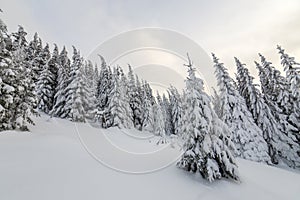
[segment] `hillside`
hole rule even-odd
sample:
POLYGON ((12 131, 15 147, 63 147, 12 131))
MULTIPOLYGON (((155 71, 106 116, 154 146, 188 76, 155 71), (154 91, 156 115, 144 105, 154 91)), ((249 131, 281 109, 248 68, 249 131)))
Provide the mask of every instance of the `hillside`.
MULTIPOLYGON (((31 127, 32 133, 12 131, 0 132, 0 189, 1 199, 10 200, 28 199, 33 200, 42 200, 68 199, 72 200, 87 199, 128 199, 135 200, 172 199, 189 200, 204 199, 209 200, 228 199, 232 200, 249 199, 261 199, 268 200, 285 199, 294 200, 299 199, 300 183, 300 174, 293 172, 269 166, 240 159, 238 161, 241 179, 241 184, 225 180, 210 184, 198 175, 191 174, 177 168, 174 163, 162 169, 152 173, 133 174, 120 172, 105 166, 96 160, 86 151, 79 138, 74 123, 58 119, 44 117, 37 119, 37 126, 31 127)), ((96 132, 100 135, 104 134, 119 147, 126 149, 130 152, 138 152, 142 154, 148 152, 165 151, 166 156, 169 152, 171 158, 175 156, 177 147, 173 148, 168 145, 156 145, 157 138, 145 133, 140 133, 145 139, 136 139, 137 131, 121 131, 116 129, 102 130, 89 127, 83 124, 78 124, 77 128, 91 132, 96 132)), ((143 163, 130 161, 133 164, 126 167, 143 166, 143 163)), ((124 158, 125 162, 129 162, 128 158, 124 158)), ((115 162, 113 158, 107 161, 115 162)), ((112 156, 109 152, 108 157, 112 156)))

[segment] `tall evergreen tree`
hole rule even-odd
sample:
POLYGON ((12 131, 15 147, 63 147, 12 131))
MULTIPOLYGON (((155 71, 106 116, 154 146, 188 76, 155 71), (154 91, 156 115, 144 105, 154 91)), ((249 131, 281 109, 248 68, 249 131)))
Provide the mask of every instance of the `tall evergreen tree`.
POLYGON ((32 77, 30 64, 28 61, 26 49, 27 49, 27 42, 25 37, 27 34, 23 28, 23 27, 19 26, 18 32, 13 33, 12 54, 13 67, 16 71, 15 78, 13 81, 17 87, 14 93, 14 101, 11 108, 11 117, 10 122, 13 128, 14 129, 18 128, 22 130, 28 130, 28 124, 34 124, 32 120, 32 115, 38 114, 33 110, 36 105, 36 100, 34 92, 34 88, 33 77, 32 77))
MULTIPOLYGON (((45 64, 43 70, 40 75, 36 84, 36 93, 38 102, 37 103, 37 107, 39 110, 44 112, 48 114, 51 110, 53 106, 53 101, 55 89, 54 85, 55 85, 56 76, 57 75, 52 73, 51 69, 51 65, 49 65, 49 59, 45 64)), ((51 59, 50 58, 50 53, 48 43, 43 50, 43 54, 45 54, 45 58, 51 59)))
POLYGON ((188 136, 184 145, 184 153, 178 163, 178 166, 188 171, 199 172, 202 176, 204 178, 210 181, 224 177, 229 177, 236 180, 239 180, 237 165, 233 156, 230 150, 231 141, 227 134, 229 134, 228 128, 217 116, 210 105, 210 97, 204 92, 203 81, 195 76, 195 69, 189 59, 189 64, 187 65, 189 74, 186 83, 186 99, 187 109, 184 113, 183 119, 184 123, 184 127, 183 129, 188 136))
POLYGON ((138 76, 136 74, 135 81, 136 79, 136 84, 134 98, 134 111, 133 109, 134 123, 135 127, 139 130, 142 130, 143 116, 143 112, 142 108, 143 102, 142 95, 143 91, 141 82, 140 81, 138 76))
POLYGON ((97 109, 96 120, 100 123, 102 127, 106 127, 109 122, 109 113, 106 112, 110 99, 109 99, 111 91, 112 91, 114 86, 113 83, 113 78, 112 74, 111 69, 106 63, 103 57, 101 56, 100 55, 101 63, 101 68, 99 78, 97 85, 96 97, 97 101, 97 109))
POLYGON ((43 51, 42 42, 37 33, 35 33, 34 36, 33 40, 29 42, 27 49, 26 47, 27 53, 27 60, 30 64, 30 68, 31 68, 33 82, 36 84, 45 64, 46 64, 48 58, 43 56, 49 56, 42 53, 44 53, 43 51))
POLYGON ((70 95, 70 90, 74 90, 73 94, 72 95, 72 100, 68 102, 72 102, 72 107, 70 110, 69 117, 70 117, 72 121, 81 122, 86 122, 87 119, 89 119, 90 111, 90 103, 96 103, 91 101, 89 94, 88 84, 84 77, 84 69, 82 66, 77 69, 74 74, 74 78, 71 83, 71 87, 68 88, 70 88, 69 93, 70 95))
POLYGON ((52 109, 51 114, 53 116, 62 118, 66 118, 68 115, 65 105, 66 105, 66 90, 68 86, 68 83, 70 71, 70 61, 67 55, 67 51, 65 47, 63 47, 63 49, 59 55, 58 58, 58 70, 57 85, 55 94, 54 99, 54 103, 55 103, 52 109))
MULTIPOLYGON (((280 56, 281 60, 281 64, 282 64, 286 73, 286 78, 289 85, 288 84, 289 89, 288 90, 290 99, 291 108, 290 112, 288 112, 289 116, 289 120, 292 124, 298 128, 298 133, 300 133, 300 65, 299 63, 295 61, 295 58, 290 56, 286 53, 284 49, 279 46, 276 47, 279 51, 280 56)), ((297 139, 298 137, 298 141, 300 141, 300 134, 298 134, 297 139)))
MULTIPOLYGON (((79 92, 81 86, 80 82, 82 81, 81 68, 83 68, 83 59, 80 55, 80 53, 73 45, 73 52, 72 61, 70 67, 70 71, 68 76, 68 80, 66 80, 65 97, 66 95, 65 104, 65 113, 69 119, 70 119, 74 120, 75 116, 73 116, 74 112, 73 111, 73 107, 75 99, 76 92, 79 92)), ((81 118, 77 120, 84 121, 83 116, 78 117, 77 115, 76 118, 81 118)), ((78 111, 76 114, 78 115, 78 111)))
POLYGON ((11 49, 12 47, 12 42, 10 37, 7 31, 7 28, 3 21, 0 18, 0 131, 12 129, 10 122, 11 114, 10 108, 12 107, 14 100, 14 94, 17 86, 16 82, 17 70, 13 66, 11 49))
POLYGON ((142 106, 142 89, 141 84, 137 76, 135 77, 134 73, 131 66, 129 64, 128 67, 129 68, 128 75, 128 93, 130 101, 130 105, 132 112, 132 116, 134 124, 134 127, 140 130, 142 130, 143 119, 142 106))
POLYGON ((114 69, 113 78, 113 86, 114 86, 110 94, 109 102, 108 107, 108 111, 110 118, 108 122, 107 126, 117 126, 120 128, 131 128, 133 125, 131 117, 131 111, 129 103, 129 100, 127 96, 126 79, 120 67, 114 69))
POLYGON ((84 109, 86 113, 86 120, 91 121, 89 122, 94 122, 96 111, 97 113, 96 105, 97 107, 96 93, 97 83, 99 76, 97 68, 94 69, 94 67, 90 60, 84 63, 85 69, 84 73, 82 72, 80 72, 84 75, 82 77, 83 81, 81 81, 85 84, 86 88, 85 90, 86 90, 85 95, 83 95, 83 103, 84 109))
POLYGON ((250 160, 254 161, 263 162, 269 162, 270 158, 268 154, 268 148, 267 144, 263 138, 262 133, 260 129, 254 122, 253 118, 246 105, 245 101, 234 86, 234 81, 229 75, 223 63, 220 63, 218 58, 213 54, 212 55, 215 69, 215 73, 220 93, 218 96, 218 104, 216 107, 219 114, 220 119, 225 122, 228 126, 231 133, 231 138, 235 145, 236 149, 237 156, 250 160))
MULTIPOLYGON (((157 144, 162 143, 166 143, 165 119, 164 117, 162 108, 160 103, 158 102, 156 103, 155 103, 153 108, 154 116, 154 134, 161 137, 157 143, 157 144)), ((158 97, 160 97, 159 94, 158 97)))
POLYGON ((143 95, 142 93, 143 105, 142 104, 143 115, 142 130, 148 131, 150 132, 154 132, 154 109, 155 99, 153 99, 152 90, 150 86, 146 81, 145 84, 143 86, 143 95))
POLYGON ((170 103, 170 109, 171 121, 173 129, 173 134, 178 135, 178 134, 180 130, 180 122, 182 115, 182 98, 178 91, 175 87, 171 86, 168 90, 169 99, 170 103))
POLYGON ((167 95, 163 94, 162 99, 162 103, 161 107, 162 107, 165 120, 165 131, 167 135, 175 134, 174 133, 174 127, 172 121, 172 117, 171 108, 169 100, 166 96, 167 95))

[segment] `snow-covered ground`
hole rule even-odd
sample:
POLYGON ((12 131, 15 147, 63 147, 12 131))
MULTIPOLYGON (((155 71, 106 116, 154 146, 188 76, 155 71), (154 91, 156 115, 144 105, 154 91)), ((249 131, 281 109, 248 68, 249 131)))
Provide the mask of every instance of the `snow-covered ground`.
POLYGON ((251 199, 275 200, 280 199, 296 200, 300 199, 300 174, 298 173, 240 159, 238 160, 241 179, 241 184, 226 180, 209 183, 200 177, 177 168, 173 161, 180 153, 180 149, 176 144, 174 149, 169 144, 156 146, 157 138, 148 133, 140 133, 134 130, 127 130, 121 131, 117 129, 101 130, 93 128, 85 124, 75 124, 64 120, 49 119, 45 116, 36 120, 37 126, 31 127, 32 133, 10 131, 0 132, 0 199, 7 200, 48 200, 67 199, 71 200, 84 199, 128 199, 132 200, 175 199, 196 200, 202 199, 211 200, 228 199, 232 200, 251 199), (143 173, 135 174, 121 172, 110 168, 106 165, 115 166, 119 170, 132 172, 136 170, 137 172, 150 171, 159 165, 166 167, 151 173, 143 173), (108 140, 112 146, 106 147, 108 140), (151 156, 157 154, 158 160, 151 156), (99 144, 101 148, 97 149, 99 144), (79 139, 79 134, 82 140, 79 139))

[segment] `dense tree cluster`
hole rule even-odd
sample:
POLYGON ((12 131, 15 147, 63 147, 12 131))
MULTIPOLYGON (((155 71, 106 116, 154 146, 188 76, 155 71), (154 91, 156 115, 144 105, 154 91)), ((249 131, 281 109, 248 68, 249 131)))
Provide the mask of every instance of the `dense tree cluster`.
MULTIPOLYGON (((219 93, 214 96, 214 107, 220 118, 228 125, 231 130, 231 138, 237 149, 237 155, 246 159, 276 164, 284 164, 293 168, 300 168, 300 150, 299 133, 300 135, 298 112, 298 98, 300 88, 296 78, 288 78, 281 75, 279 70, 272 66, 272 63, 266 61, 265 57, 259 54, 260 59, 260 63, 256 62, 255 63, 259 72, 259 77, 261 84, 260 91, 257 85, 253 83, 253 79, 245 65, 235 58, 237 70, 236 77, 236 82, 230 77, 223 63, 219 63, 219 60, 213 55, 214 66, 219 88, 219 93), (288 80, 293 79, 294 87, 288 80)), ((299 70, 297 71, 297 63, 291 58, 279 47, 283 66, 287 65, 288 59, 290 62, 290 69, 294 70, 293 77, 298 76, 299 70), (286 55, 283 58, 282 54, 286 55)), ((289 70, 286 66, 285 70, 289 70)))
POLYGON ((79 50, 73 47, 72 56, 68 55, 68 51, 64 46, 60 52, 56 44, 51 52, 48 44, 43 44, 37 33, 28 43, 25 30, 20 26, 17 32, 8 33, 6 26, 0 19, 0 131, 16 129, 21 130, 28 130, 28 124, 34 124, 32 117, 41 112, 53 117, 63 118, 76 122, 89 122, 103 128, 107 128, 115 126, 121 128, 135 128, 139 130, 152 132, 162 138, 160 142, 165 143, 168 136, 174 134, 184 139, 184 153, 177 165, 186 170, 199 173, 206 179, 211 181, 225 177, 239 180, 238 172, 235 157, 271 164, 284 164, 293 168, 300 168, 300 65, 279 46, 277 47, 280 55, 282 65, 286 74, 284 77, 263 55, 259 54, 260 62, 255 62, 259 73, 260 89, 253 83, 253 79, 245 65, 235 58, 237 70, 236 80, 232 79, 223 63, 212 53, 215 71, 219 89, 212 97, 205 93, 203 81, 195 75, 195 69, 190 59, 187 65, 188 75, 186 82, 186 87, 181 93, 173 85, 167 90, 167 94, 157 94, 155 98, 149 84, 135 75, 130 64, 126 75, 120 66, 109 66, 100 55, 101 64, 99 68, 82 57, 79 50))

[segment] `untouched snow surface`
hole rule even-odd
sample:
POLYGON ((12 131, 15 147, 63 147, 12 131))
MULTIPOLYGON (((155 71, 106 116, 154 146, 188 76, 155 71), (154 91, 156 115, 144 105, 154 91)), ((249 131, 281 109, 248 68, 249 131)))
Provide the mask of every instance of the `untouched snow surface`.
MULTIPOLYGON (((224 180, 212 183, 203 180, 200 176, 189 173, 177 168, 174 163, 155 172, 138 174, 125 173, 114 170, 102 164, 87 152, 86 148, 82 145, 73 123, 64 120, 43 118, 36 119, 37 126, 31 127, 32 133, 10 131, 0 132, 0 199, 7 200, 57 200, 66 199, 70 200, 95 199, 110 199, 117 200, 121 199, 140 200, 167 199, 204 200, 231 200, 250 199, 275 200, 279 199, 300 200, 300 174, 282 169, 240 159, 238 161, 241 179, 241 183, 224 180)), ((147 154, 147 152, 160 152, 160 158, 168 159, 166 155, 173 159, 180 154, 178 145, 173 148, 168 145, 156 145, 157 138, 148 133, 140 133, 134 130, 121 131, 117 129, 100 130, 79 123, 77 127, 81 134, 97 133, 99 136, 92 138, 96 140, 105 136, 119 149, 125 149, 129 152, 139 155, 147 154)), ((106 161, 115 164, 131 162, 127 167, 139 166, 135 170, 155 166, 143 160, 125 157, 121 158, 109 158, 114 154, 109 151, 104 154, 106 161), (113 163, 120 159, 120 163, 113 163)), ((106 144, 94 140, 94 144, 106 144)), ((153 161, 157 163, 162 161, 153 161)))

